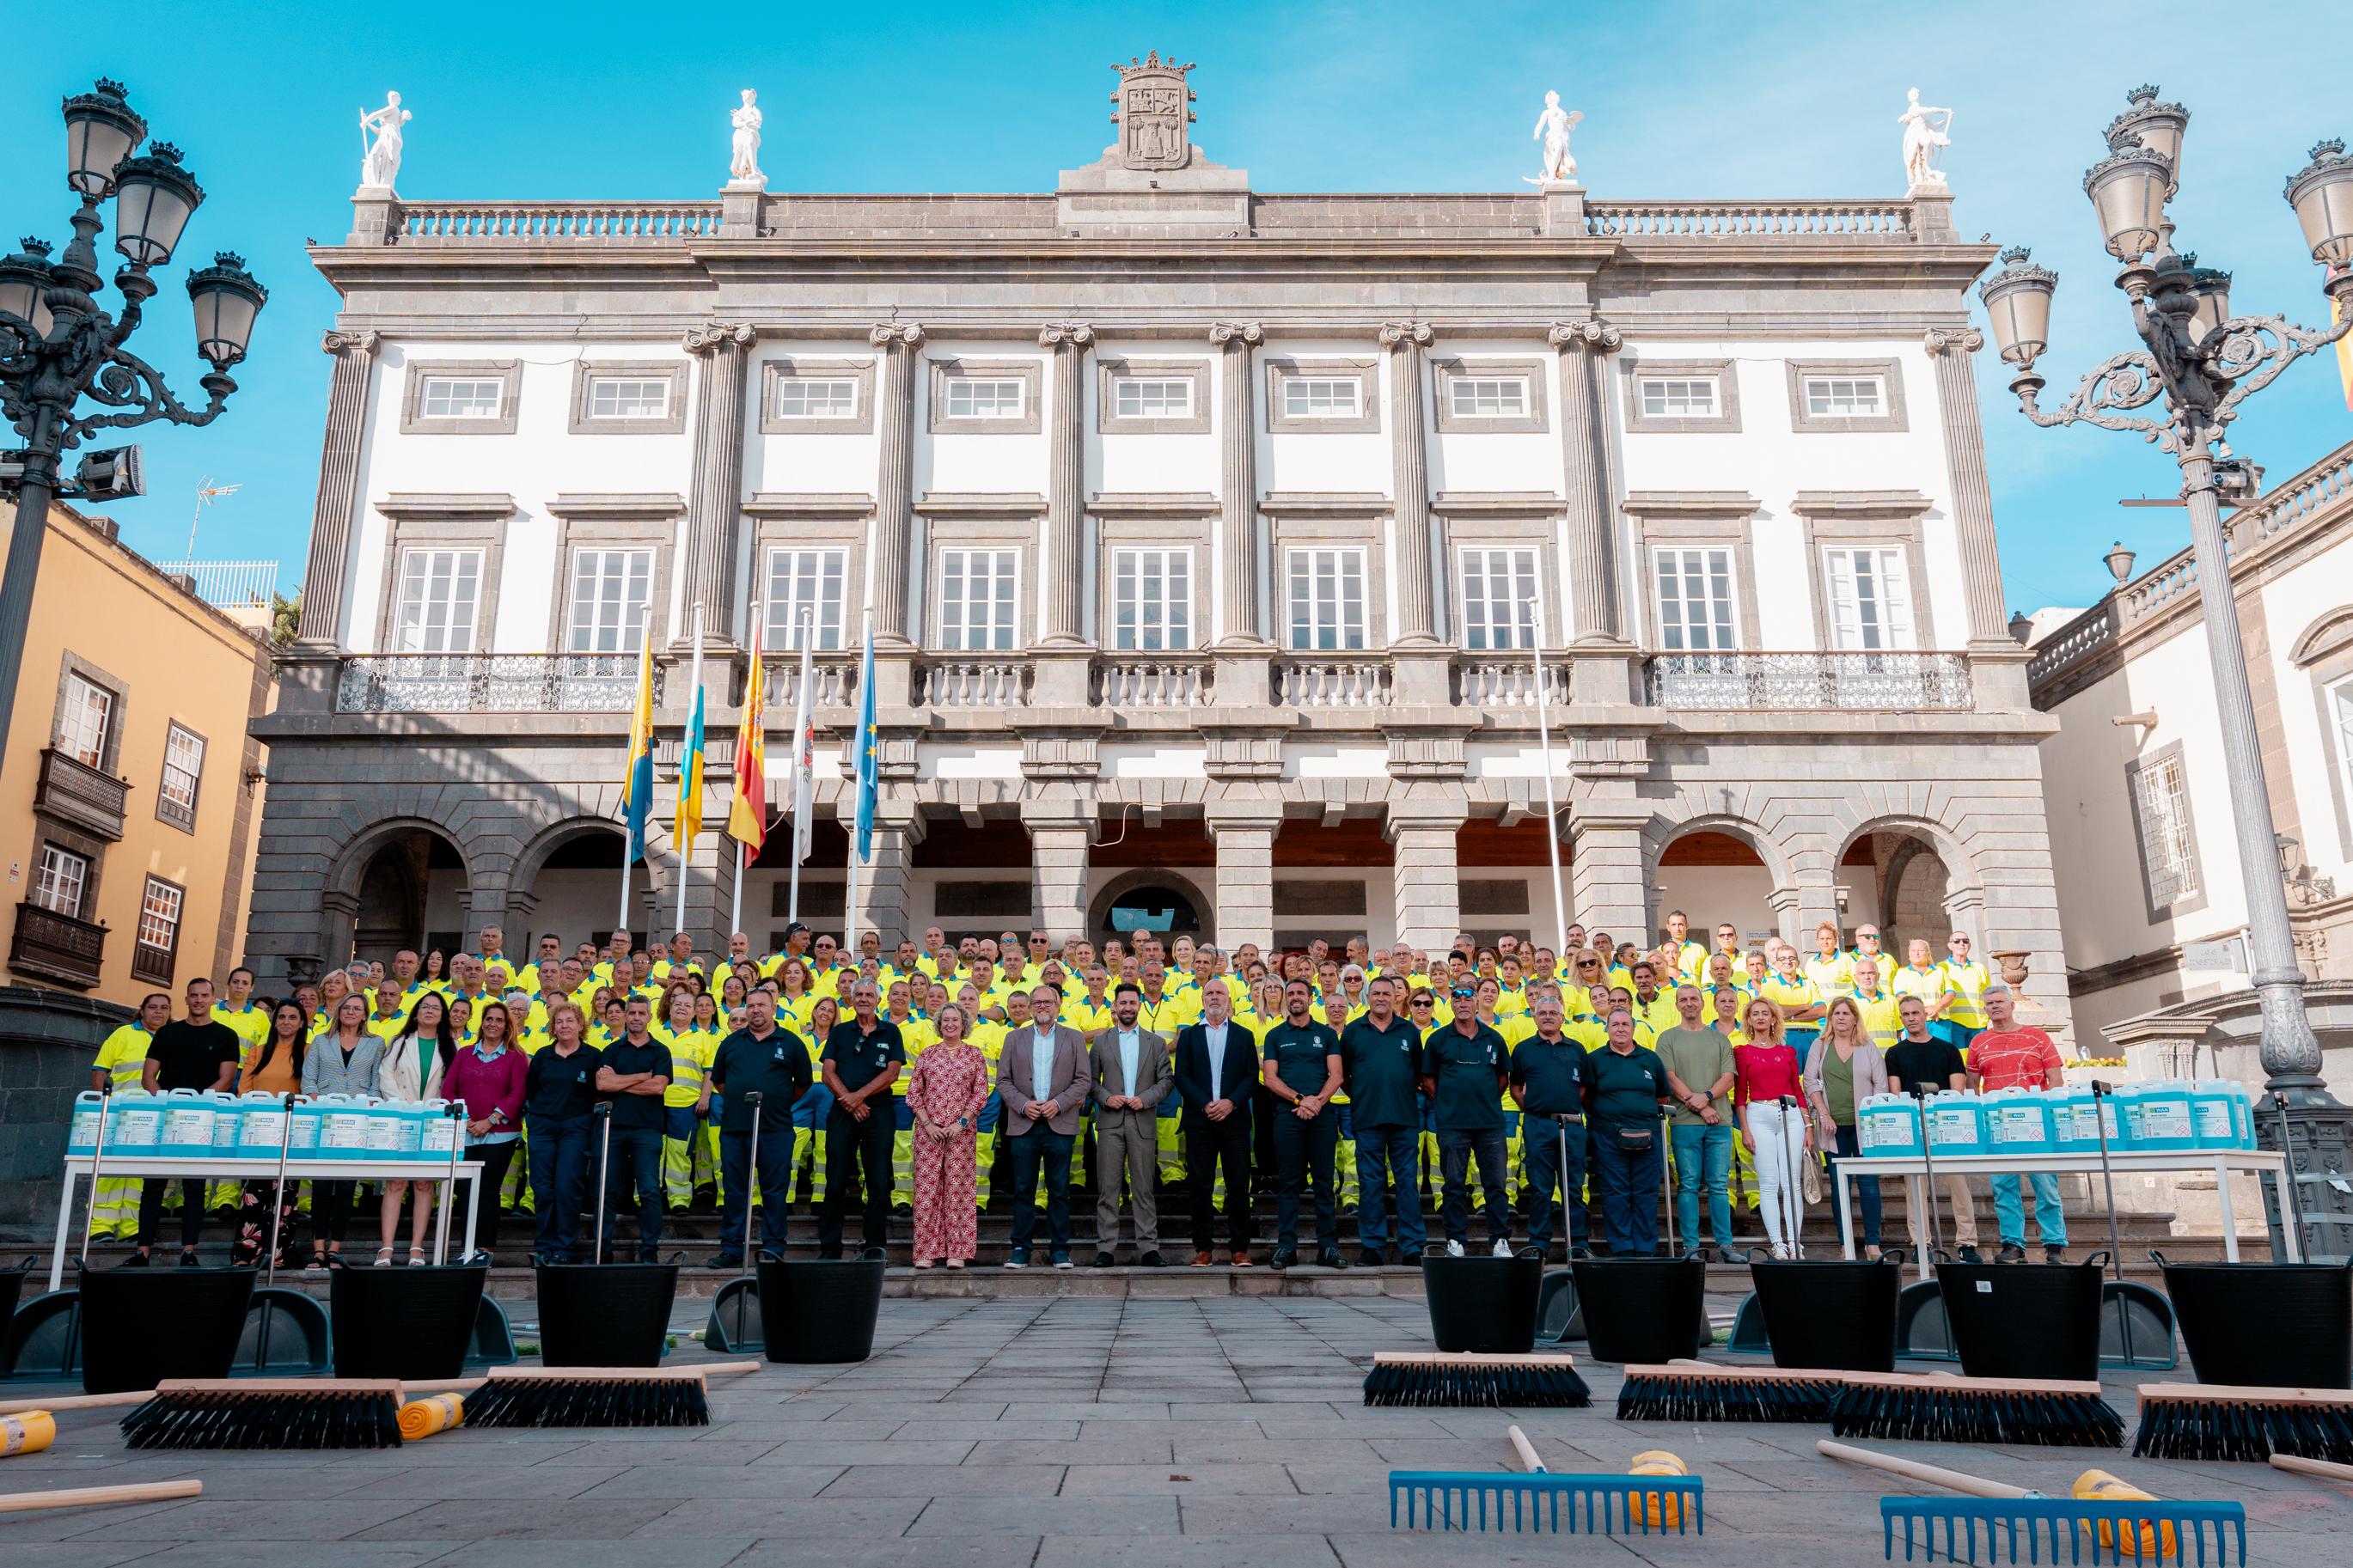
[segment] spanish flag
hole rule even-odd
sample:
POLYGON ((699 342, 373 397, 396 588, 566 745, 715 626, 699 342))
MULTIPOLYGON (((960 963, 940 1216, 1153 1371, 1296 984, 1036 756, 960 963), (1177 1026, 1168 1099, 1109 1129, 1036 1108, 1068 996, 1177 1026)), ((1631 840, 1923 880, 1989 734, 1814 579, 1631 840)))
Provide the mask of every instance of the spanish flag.
POLYGON ((628 835, 628 866, 644 858, 646 828, 653 795, 654 665, 650 633, 651 613, 649 606, 641 628, 640 665, 624 778, 623 805, 628 835))
POLYGON ((765 681, 761 645, 762 617, 755 609, 752 618, 748 673, 741 725, 734 752, 734 792, 726 833, 743 847, 743 865, 749 867, 762 852, 766 829, 764 725, 765 681))

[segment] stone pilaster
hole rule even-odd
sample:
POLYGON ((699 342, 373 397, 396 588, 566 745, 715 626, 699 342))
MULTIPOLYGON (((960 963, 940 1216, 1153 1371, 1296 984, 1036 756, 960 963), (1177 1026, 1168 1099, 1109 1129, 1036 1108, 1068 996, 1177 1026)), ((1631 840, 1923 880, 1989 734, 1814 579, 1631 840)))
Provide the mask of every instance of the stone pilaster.
POLYGON ((1392 805, 1384 826, 1384 835, 1394 847, 1393 884, 1397 939, 1419 950, 1442 950, 1454 939, 1461 923, 1458 834, 1468 816, 1463 807, 1416 802, 1410 805, 1392 805))
POLYGON ((1036 800, 1024 804, 1022 815, 1032 849, 1032 924, 1046 931, 1056 945, 1068 939, 1087 936, 1089 848, 1095 836, 1097 821, 1086 800, 1036 800))
POLYGON ((1215 844, 1216 944, 1229 952, 1245 942, 1256 943, 1263 952, 1271 950, 1274 938, 1271 868, 1271 845, 1282 821, 1280 802, 1242 799, 1208 804, 1204 812, 1206 826, 1215 844))
POLYGON ((1222 558, 1219 589, 1224 630, 1217 647, 1261 652, 1268 644, 1261 620, 1258 534, 1253 349, 1264 340, 1261 326, 1252 323, 1218 323, 1209 328, 1208 340, 1221 353, 1219 426, 1221 468, 1219 541, 1222 558))
MULTIPOLYGON (((674 930, 684 929, 692 937, 698 955, 725 952, 730 904, 741 862, 738 846, 717 828, 723 827, 728 801, 719 800, 715 825, 708 814, 714 808, 707 797, 704 830, 699 835, 691 855, 677 873, 686 879, 685 917, 681 922, 675 888, 670 889, 661 907, 661 921, 657 922, 656 934, 666 939, 674 930)), ((706 796, 718 792, 706 790, 706 796)))
POLYGON ((1434 583, 1431 568, 1430 518, 1423 388, 1423 350, 1434 341, 1434 331, 1425 322, 1386 323, 1379 331, 1379 340, 1389 352, 1393 464, 1393 508, 1398 614, 1389 641, 1394 648, 1426 647, 1436 644, 1434 583))
POLYGON ((694 613, 699 610, 706 646, 723 651, 733 647, 738 593, 735 580, 740 531, 744 430, 744 399, 749 350, 757 338, 752 324, 711 322, 684 333, 684 349, 701 362, 695 395, 693 468, 690 483, 685 619, 674 628, 673 643, 683 643, 691 637, 694 613))
POLYGON ((1598 383, 1605 356, 1617 352, 1622 342, 1618 329, 1597 318, 1554 324, 1547 336, 1557 355, 1568 544, 1566 575, 1572 606, 1571 640, 1577 644, 1613 644, 1624 641, 1616 544, 1618 533, 1608 480, 1603 410, 1606 405, 1598 383))
POLYGON ((1060 323, 1041 328, 1038 341, 1052 353, 1046 559, 1041 572, 1045 616, 1043 645, 1050 647, 1083 647, 1083 603, 1088 585, 1096 581, 1085 553, 1085 501, 1083 494, 1083 361, 1095 333, 1084 323, 1060 323))
POLYGON ((1983 342, 1983 335, 1972 327, 1930 329, 1924 339, 1935 368, 1941 427, 1963 570, 1975 700, 1981 710, 2026 712, 2031 706, 2025 673, 2028 654, 2009 633, 2003 588, 1971 357, 1983 342))
POLYGON ((878 397, 880 453, 873 541, 873 610, 876 642, 902 647, 910 642, 909 599, 913 519, 913 402, 918 353, 924 330, 915 323, 888 323, 873 326, 868 336, 881 358, 878 397))
POLYGON ((885 953, 892 951, 904 935, 913 850, 924 835, 924 823, 919 806, 913 800, 878 799, 873 826, 871 860, 856 866, 856 791, 845 790, 836 807, 838 818, 851 837, 847 865, 855 866, 857 900, 850 912, 859 931, 878 930, 885 953))
POLYGON ((356 494, 356 478, 368 405, 372 369, 381 340, 377 332, 329 331, 322 335, 322 349, 334 360, 308 562, 302 586, 297 644, 303 650, 333 653, 344 646, 342 620, 356 494))
POLYGON ((1650 900, 1643 833, 1651 811, 1630 797, 1604 796, 1574 800, 1567 810, 1571 837, 1567 866, 1573 918, 1589 930, 1605 930, 1621 941, 1647 942, 1650 900))

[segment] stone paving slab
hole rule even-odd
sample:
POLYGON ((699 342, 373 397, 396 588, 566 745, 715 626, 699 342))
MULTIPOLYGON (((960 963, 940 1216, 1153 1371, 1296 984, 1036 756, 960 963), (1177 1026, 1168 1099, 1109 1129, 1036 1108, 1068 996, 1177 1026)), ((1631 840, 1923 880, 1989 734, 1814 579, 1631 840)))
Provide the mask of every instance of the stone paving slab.
MULTIPOLYGON (((392 1452, 133 1454, 122 1448, 110 1412, 67 1414, 52 1452, 7 1461, 0 1479, 17 1490, 198 1476, 208 1492, 185 1503, 0 1517, 0 1563, 10 1568, 115 1568, 129 1563, 270 1568, 645 1564, 693 1568, 820 1561, 846 1568, 1121 1568, 1149 1563, 1210 1568, 1424 1568, 1429 1563, 1643 1563, 1657 1568, 1835 1568, 1882 1562, 1876 1499, 1900 1486, 1820 1457, 1818 1427, 1616 1423, 1616 1368, 1585 1363, 1594 1410, 1366 1409, 1358 1384, 1374 1352, 1428 1343, 1426 1313, 1411 1300, 1256 1298, 1181 1301, 1044 1298, 887 1301, 872 1361, 852 1367, 774 1367, 712 1384, 713 1425, 701 1429, 456 1432, 392 1452), (1706 1537, 1439 1536, 1387 1531, 1389 1468, 1502 1469, 1504 1426, 1516 1419, 1555 1469, 1620 1473, 1634 1451, 1662 1447, 1683 1455, 1713 1492, 1706 1537)), ((2316 1567, 2340 1560, 2353 1523, 2353 1490, 2252 1466, 2135 1461, 2119 1452, 1885 1443, 1872 1446, 2002 1480, 2063 1492, 2084 1468, 2105 1468, 2159 1495, 2239 1499, 2248 1507, 2253 1560, 2316 1567)), ((2111 1380, 2110 1401, 2131 1415, 2130 1382, 2111 1380)))

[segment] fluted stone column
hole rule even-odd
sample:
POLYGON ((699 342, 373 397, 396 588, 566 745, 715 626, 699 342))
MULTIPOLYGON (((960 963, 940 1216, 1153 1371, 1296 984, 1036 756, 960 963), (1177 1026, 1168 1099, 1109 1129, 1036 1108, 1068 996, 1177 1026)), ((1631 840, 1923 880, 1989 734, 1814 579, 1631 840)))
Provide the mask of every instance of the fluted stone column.
POLYGON ((1245 942, 1256 943, 1262 952, 1271 952, 1274 937, 1271 884, 1271 847, 1283 817, 1279 801, 1238 800, 1211 802, 1205 808, 1205 824, 1215 844, 1216 944, 1229 952, 1245 942))
POLYGON ((1393 443, 1393 507, 1398 613, 1389 641, 1395 648, 1428 648, 1437 643, 1423 387, 1423 350, 1434 341, 1434 331, 1425 322, 1392 322, 1380 327, 1379 340, 1389 352, 1393 443))
POLYGON ((1215 323, 1208 331, 1209 342, 1220 350, 1220 548, 1221 552, 1220 600, 1224 630, 1219 647, 1261 649, 1268 642, 1261 624, 1257 521, 1256 430, 1253 350, 1264 340, 1261 326, 1251 323, 1215 323))
POLYGON ((1083 360, 1095 333, 1083 323, 1060 323, 1041 328, 1039 343, 1051 350, 1052 417, 1049 444, 1047 556, 1042 572, 1045 616, 1044 646, 1065 648, 1083 646, 1083 604, 1087 585, 1096 578, 1085 555, 1085 499, 1083 493, 1083 360))
POLYGON ((1062 801, 1025 802, 1022 814, 1032 848, 1032 925, 1044 930, 1057 945, 1066 940, 1087 937, 1089 848, 1095 835, 1096 819, 1082 802, 1062 801))
POLYGON ((876 498, 872 607, 877 642, 903 646, 909 642, 909 579, 912 542, 914 376, 924 330, 914 322, 876 324, 868 334, 881 359, 878 398, 880 456, 876 498))
POLYGON ((691 637, 692 612, 699 610, 706 642, 724 648, 733 646, 737 592, 735 578, 740 531, 744 428, 744 397, 749 350, 757 338, 752 324, 711 322, 683 334, 686 352, 702 361, 696 388, 694 464, 690 486, 687 620, 675 628, 674 643, 691 637))
POLYGON ((1935 367, 1942 430, 1963 564, 1968 618, 1968 639, 1973 643, 2013 643, 2009 634, 1977 396, 1970 356, 1984 342, 1975 328, 1931 329, 1925 339, 1935 367))
POLYGON ((332 653, 342 646, 343 598, 355 505, 357 475, 372 369, 381 340, 377 332, 329 331, 322 335, 322 349, 334 359, 308 563, 302 586, 297 642, 305 648, 332 653))
POLYGON ((1417 802, 1390 807, 1383 832, 1394 847, 1393 887, 1397 939, 1414 948, 1443 950, 1452 942, 1461 923, 1458 834, 1468 816, 1464 807, 1417 802))
POLYGON ((1616 556, 1617 527, 1608 482, 1602 398, 1599 383, 1603 356, 1616 352, 1622 342, 1619 331, 1598 317, 1554 324, 1547 337, 1557 354, 1568 549, 1565 575, 1573 609, 1571 641, 1581 644, 1617 643, 1624 640, 1620 575, 1616 556))

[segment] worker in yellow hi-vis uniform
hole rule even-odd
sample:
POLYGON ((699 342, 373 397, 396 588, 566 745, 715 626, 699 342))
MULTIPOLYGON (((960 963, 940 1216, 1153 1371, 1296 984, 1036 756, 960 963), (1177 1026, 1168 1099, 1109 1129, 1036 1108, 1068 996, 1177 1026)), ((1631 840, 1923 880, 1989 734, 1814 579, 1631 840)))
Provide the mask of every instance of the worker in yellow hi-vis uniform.
MULTIPOLYGON (((162 992, 145 996, 136 1020, 115 1028, 102 1043, 92 1064, 91 1089, 118 1095, 140 1091, 152 1037, 170 1020, 171 998, 162 992)), ((139 1179, 104 1178, 93 1189, 91 1229, 93 1239, 134 1237, 138 1231, 138 1205, 142 1184, 139 1179)), ((109 1107, 110 1119, 120 1107, 109 1107)))
MULTIPOLYGON (((226 983, 225 1001, 216 1003, 212 1017, 231 1028, 239 1037, 242 1054, 249 1055, 268 1036, 271 1014, 251 998, 256 977, 250 969, 241 966, 230 972, 226 983)), ((237 1210, 242 1200, 243 1184, 239 1181, 215 1181, 206 1187, 206 1206, 208 1211, 237 1210)))
POLYGON ((892 1107, 894 1121, 892 1164, 892 1203, 895 1213, 912 1214, 912 1176, 913 1144, 913 1114, 907 1105, 905 1089, 913 1076, 913 1064, 921 1051, 938 1041, 937 1028, 913 1010, 911 985, 904 980, 893 980, 887 988, 886 1016, 900 1030, 907 1068, 892 1084, 892 1107))
MULTIPOLYGON (((977 1121, 975 1156, 976 1209, 986 1211, 991 1189, 991 1173, 998 1145, 998 1125, 1002 1117, 1002 1106, 994 1086, 1008 1032, 1007 1026, 976 1016, 965 1036, 980 1050, 987 1062, 991 1090, 977 1121)), ((973 1003, 968 999, 960 1003, 970 1015, 973 1003)))
POLYGON ((674 1214, 691 1206, 693 1191, 694 1146, 703 1127, 698 1107, 705 1107, 704 1081, 718 1039, 694 1026, 694 996, 681 984, 670 990, 664 1018, 649 1032, 670 1052, 672 1070, 663 1098, 665 1122, 661 1161, 666 1208, 674 1214))
POLYGON ((809 1171, 803 1188, 812 1210, 826 1195, 827 1121, 835 1099, 822 1082, 821 1058, 825 1044, 841 1014, 838 999, 828 995, 811 1002, 807 1016, 808 1026, 793 1031, 802 1036, 810 1054, 813 1088, 794 1109, 795 1140, 793 1169, 809 1171))
MULTIPOLYGON (((1167 970, 1154 959, 1142 964, 1138 1025, 1172 1042, 1180 1028, 1201 1020, 1202 999, 1198 984, 1180 990, 1170 987, 1167 970)), ((1155 1124, 1155 1163, 1161 1186, 1184 1180, 1187 1173, 1180 1124, 1181 1100, 1172 1093, 1159 1101, 1155 1124)))

